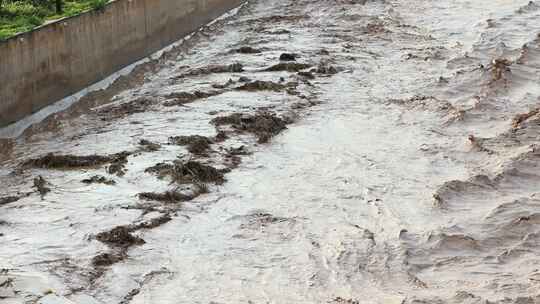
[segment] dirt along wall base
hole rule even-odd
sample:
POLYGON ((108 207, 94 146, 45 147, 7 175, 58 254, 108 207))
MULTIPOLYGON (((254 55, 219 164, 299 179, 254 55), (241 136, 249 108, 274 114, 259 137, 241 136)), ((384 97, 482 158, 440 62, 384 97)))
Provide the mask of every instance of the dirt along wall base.
POLYGON ((118 0, 110 3, 102 10, 88 12, 81 15, 60 20, 29 32, 18 35, 0 43, 0 127, 8 125, 88 86, 103 79, 124 67, 145 57, 178 40, 239 5, 246 0, 118 0))

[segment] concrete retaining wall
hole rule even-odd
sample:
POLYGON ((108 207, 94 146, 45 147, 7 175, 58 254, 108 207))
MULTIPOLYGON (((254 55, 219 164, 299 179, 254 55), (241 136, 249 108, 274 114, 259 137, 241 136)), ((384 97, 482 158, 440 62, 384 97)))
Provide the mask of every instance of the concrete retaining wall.
POLYGON ((74 17, 65 19, 17 36, 0 43, 0 126, 5 126, 50 104, 74 93, 104 78, 126 66, 178 40, 231 9, 241 4, 245 0, 118 0, 107 5, 103 11, 93 11, 74 17))

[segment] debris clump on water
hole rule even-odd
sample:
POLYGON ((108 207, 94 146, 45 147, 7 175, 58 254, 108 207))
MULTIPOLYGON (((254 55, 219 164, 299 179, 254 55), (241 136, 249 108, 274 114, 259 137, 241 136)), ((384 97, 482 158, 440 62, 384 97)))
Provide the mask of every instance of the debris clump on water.
POLYGON ((219 94, 219 92, 209 92, 196 91, 192 92, 178 92, 172 93, 164 97, 168 99, 168 100, 164 102, 163 106, 169 107, 183 105, 194 101, 200 99, 208 98, 219 94))
POLYGON ((125 161, 132 152, 122 152, 110 155, 91 155, 85 156, 65 155, 50 153, 44 156, 35 159, 31 159, 23 163, 23 167, 30 167, 48 169, 73 169, 100 166, 109 163, 125 161))
POLYGON ((264 81, 259 80, 251 82, 250 82, 243 85, 235 89, 237 90, 244 91, 248 91, 252 92, 257 91, 273 91, 277 92, 281 91, 286 88, 286 86, 281 84, 270 81, 264 81))
POLYGON ((130 227, 124 226, 118 226, 109 231, 101 232, 96 235, 96 239, 101 242, 109 245, 115 247, 122 247, 126 248, 135 245, 140 245, 145 243, 145 241, 139 237, 135 236, 131 234, 132 230, 130 227))
POLYGON ((309 64, 300 63, 294 62, 282 62, 265 69, 264 71, 271 72, 283 71, 292 72, 298 72, 305 69, 309 68, 312 66, 309 64))
POLYGON ((8 196, 6 197, 1 197, 0 200, 0 206, 6 205, 11 203, 16 202, 21 198, 17 196, 8 196))
POLYGON ((214 118, 211 123, 217 126, 227 125, 231 125, 234 130, 256 134, 259 143, 266 143, 274 136, 286 129, 287 121, 269 112, 261 112, 254 115, 238 113, 236 113, 226 116, 222 116, 214 118))
POLYGON ((245 67, 240 63, 235 63, 228 65, 213 65, 205 67, 199 68, 194 69, 186 73, 176 77, 178 79, 185 78, 185 77, 205 75, 223 73, 234 73, 243 72, 245 67))
POLYGON ((186 162, 176 161, 172 164, 160 163, 146 169, 144 172, 156 174, 159 178, 163 178, 167 176, 172 178, 172 181, 179 184, 194 183, 210 183, 221 184, 225 181, 224 174, 225 170, 220 170, 208 165, 203 164, 197 161, 190 161, 186 162))
POLYGON ((173 174, 173 179, 178 183, 183 183, 198 182, 207 183, 212 182, 217 184, 221 184, 225 181, 223 171, 215 168, 211 166, 203 164, 197 161, 189 161, 184 163, 180 162, 175 163, 173 174))
POLYGON ((147 97, 141 97, 129 102, 121 103, 123 104, 109 106, 98 109, 98 115, 104 120, 116 118, 121 118, 125 116, 140 113, 146 112, 154 103, 155 105, 155 100, 147 97))
POLYGON ((128 152, 122 152, 124 153, 117 154, 116 157, 115 157, 111 159, 110 164, 107 169, 107 173, 115 175, 120 176, 124 176, 126 171, 125 166, 128 162, 127 157, 132 154, 128 152))
POLYGON ((184 202, 189 201, 196 197, 196 193, 190 194, 185 194, 175 190, 166 191, 161 193, 151 192, 147 192, 139 193, 138 196, 141 199, 155 201, 170 203, 184 202))
POLYGON ((315 79, 315 74, 314 76, 312 72, 302 71, 297 73, 299 74, 298 75, 307 79, 311 80, 315 79))
POLYGON ((258 49, 248 46, 242 46, 242 47, 232 50, 233 53, 248 54, 257 54, 262 52, 260 51, 262 50, 258 49))
POLYGON ((206 153, 210 149, 210 145, 213 144, 213 140, 207 137, 198 135, 193 135, 189 136, 175 136, 169 138, 169 143, 183 146, 187 146, 187 150, 191 153, 201 155, 206 153))
POLYGON ((296 61, 296 59, 298 56, 297 54, 287 53, 282 53, 279 58, 280 61, 296 61))
POLYGON ((91 262, 94 267, 101 267, 110 266, 123 260, 127 257, 126 253, 123 251, 116 253, 103 253, 99 254, 93 258, 91 262))
POLYGON ((141 147, 143 151, 152 152, 158 151, 161 147, 161 145, 145 139, 141 139, 139 142, 139 144, 141 147))
POLYGON ((116 181, 112 180, 100 175, 95 175, 91 177, 86 179, 84 179, 80 182, 87 184, 96 184, 115 185, 116 183, 116 181))

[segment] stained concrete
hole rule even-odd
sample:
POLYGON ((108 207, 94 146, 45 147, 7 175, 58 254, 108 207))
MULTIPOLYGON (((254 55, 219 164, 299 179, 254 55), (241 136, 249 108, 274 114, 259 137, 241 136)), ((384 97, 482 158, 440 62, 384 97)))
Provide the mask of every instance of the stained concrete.
POLYGON ((90 12, 74 17, 61 20, 17 36, 0 43, 0 126, 8 125, 44 107, 76 92, 102 79, 124 67, 172 43, 240 4, 245 0, 118 0, 107 5, 103 10, 90 12))

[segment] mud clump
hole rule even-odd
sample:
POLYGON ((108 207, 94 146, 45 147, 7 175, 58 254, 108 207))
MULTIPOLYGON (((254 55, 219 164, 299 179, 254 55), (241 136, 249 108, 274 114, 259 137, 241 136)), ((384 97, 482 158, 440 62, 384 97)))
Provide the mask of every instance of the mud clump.
POLYGON ((154 100, 147 97, 142 97, 132 101, 120 104, 120 105, 109 106, 102 108, 98 110, 98 115, 104 120, 123 117, 129 115, 146 112, 155 102, 154 100))
POLYGON ((243 72, 244 68, 242 64, 238 63, 227 65, 214 65, 201 68, 197 68, 175 78, 179 79, 192 76, 196 76, 213 74, 224 73, 236 73, 243 72))
POLYGON ((167 176, 171 177, 173 181, 179 184, 194 183, 194 184, 205 183, 212 183, 221 184, 225 181, 224 176, 224 170, 219 170, 211 166, 202 164, 196 161, 189 161, 185 163, 177 161, 173 164, 160 163, 145 170, 145 172, 155 174, 160 178, 163 178, 167 176))
POLYGON ((141 146, 142 150, 149 152, 153 152, 158 151, 161 147, 161 145, 148 140, 143 139, 139 141, 139 145, 141 146))
POLYGON ((187 150, 191 153, 201 155, 206 153, 210 149, 210 145, 213 144, 213 140, 207 137, 198 135, 193 135, 189 136, 177 136, 169 138, 169 143, 183 146, 187 146, 187 150))
POLYGON ((225 131, 219 131, 214 138, 214 141, 217 142, 222 142, 228 139, 229 137, 225 131))
POLYGON ((272 66, 264 70, 264 71, 271 72, 283 71, 292 72, 298 72, 300 71, 311 67, 311 65, 307 64, 292 62, 282 62, 280 63, 272 66))
POLYGON ((102 253, 94 257, 91 262, 94 267, 103 267, 110 266, 123 260, 127 257, 126 253, 123 251, 119 253, 102 253))
POLYGON ((262 52, 260 51, 262 50, 247 46, 244 46, 237 49, 232 50, 231 52, 235 53, 246 54, 257 54, 262 52))
POLYGON ((282 53, 279 58, 280 61, 296 61, 297 55, 298 54, 286 53, 282 53))
POLYGON ((22 167, 31 167, 47 169, 65 169, 94 167, 114 162, 125 159, 132 154, 129 152, 123 152, 115 154, 103 156, 101 155, 77 156, 73 155, 55 155, 53 152, 36 159, 31 159, 23 163, 22 167))
POLYGON ((25 162, 23 166, 27 167, 46 168, 51 168, 55 169, 64 168, 73 168, 92 167, 102 165, 106 163, 110 162, 111 159, 107 156, 94 155, 86 156, 64 155, 57 155, 50 153, 45 156, 36 159, 32 159, 25 162))
POLYGON ((176 163, 174 168, 173 175, 173 179, 178 183, 194 182, 195 183, 207 183, 212 182, 217 184, 221 184, 225 181, 223 171, 215 168, 211 166, 202 164, 196 161, 189 161, 185 163, 176 163))
POLYGON ((167 192, 160 193, 150 192, 146 192, 138 194, 138 198, 145 200, 157 201, 161 202, 172 203, 183 202, 191 200, 196 197, 194 196, 196 195, 190 195, 181 193, 177 191, 165 191, 167 192))
POLYGON ((283 90, 287 87, 286 86, 281 84, 269 81, 262 81, 258 80, 256 81, 250 82, 243 85, 237 88, 236 89, 236 90, 243 91, 248 91, 252 92, 259 91, 271 91, 278 92, 283 90))
POLYGON ((235 113, 228 116, 217 117, 212 120, 211 123, 217 126, 230 125, 238 131, 252 133, 256 135, 259 143, 266 143, 274 136, 286 129, 287 122, 274 114, 266 112, 262 112, 254 115, 250 115, 238 113, 235 113))
POLYGON ((159 179, 169 175, 172 175, 175 167, 174 164, 160 163, 146 169, 144 173, 149 173, 158 175, 159 179))
POLYGON ((132 226, 132 230, 147 229, 152 229, 160 226, 172 220, 172 217, 168 214, 164 214, 160 216, 143 222, 132 226))
POLYGON ((101 242, 102 242, 111 246, 120 247, 126 248, 135 245, 140 245, 145 243, 145 241, 138 237, 131 234, 132 229, 128 227, 124 226, 118 226, 109 231, 102 232, 96 235, 96 239, 101 242))
POLYGON ((192 93, 188 92, 178 92, 167 95, 166 98, 171 100, 165 102, 163 105, 167 107, 177 106, 186 104, 194 101, 200 99, 208 98, 220 94, 217 92, 206 92, 196 91, 192 93))
POLYGON ((125 175, 125 170, 126 172, 125 166, 128 162, 127 157, 132 154, 128 152, 124 152, 122 153, 117 154, 111 159, 110 164, 111 165, 107 168, 107 172, 114 175, 121 176, 125 175))
POLYGON ((84 179, 80 182, 87 184, 96 184, 115 185, 116 183, 117 182, 111 179, 107 179, 106 177, 98 175, 95 175, 87 179, 84 179))

